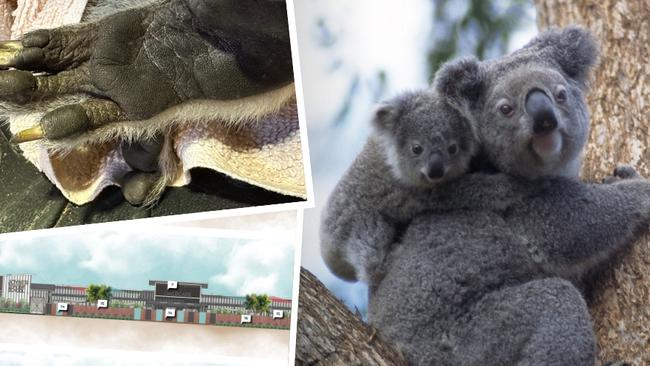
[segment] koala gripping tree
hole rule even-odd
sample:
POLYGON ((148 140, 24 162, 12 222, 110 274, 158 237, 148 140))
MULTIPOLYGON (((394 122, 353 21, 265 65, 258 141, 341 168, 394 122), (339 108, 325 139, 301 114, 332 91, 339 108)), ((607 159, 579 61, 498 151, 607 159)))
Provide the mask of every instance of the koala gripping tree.
MULTIPOLYGON (((549 27, 578 24, 590 29, 601 42, 601 60, 596 69, 588 101, 591 113, 591 130, 582 173, 585 180, 598 180, 609 174, 617 164, 631 164, 643 175, 650 178, 650 124, 647 119, 650 114, 650 68, 647 62, 650 52, 650 2, 630 0, 605 0, 596 2, 589 0, 536 0, 537 18, 540 31, 549 27)), ((628 255, 608 275, 603 282, 591 309, 599 342, 600 358, 606 360, 622 359, 637 365, 650 365, 650 235, 644 235, 628 255)))

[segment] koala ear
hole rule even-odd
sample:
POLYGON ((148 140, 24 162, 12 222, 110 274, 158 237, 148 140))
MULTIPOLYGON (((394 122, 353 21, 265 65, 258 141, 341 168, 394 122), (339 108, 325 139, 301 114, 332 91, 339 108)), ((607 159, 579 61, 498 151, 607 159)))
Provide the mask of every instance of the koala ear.
POLYGON ((485 81, 484 73, 479 60, 474 57, 467 57, 450 61, 444 64, 438 71, 433 82, 433 86, 436 92, 445 97, 453 105, 465 109, 469 108, 472 104, 478 100, 485 81))
POLYGON ((547 30, 539 35, 523 48, 531 48, 536 49, 540 52, 540 56, 544 58, 549 57, 556 62, 567 75, 583 84, 585 83, 591 69, 596 63, 598 59, 599 51, 598 43, 593 35, 584 28, 575 25, 564 28, 547 30))
POLYGON ((372 123, 373 127, 379 131, 392 131, 394 128, 399 118, 399 108, 397 104, 392 102, 384 102, 377 107, 372 123))

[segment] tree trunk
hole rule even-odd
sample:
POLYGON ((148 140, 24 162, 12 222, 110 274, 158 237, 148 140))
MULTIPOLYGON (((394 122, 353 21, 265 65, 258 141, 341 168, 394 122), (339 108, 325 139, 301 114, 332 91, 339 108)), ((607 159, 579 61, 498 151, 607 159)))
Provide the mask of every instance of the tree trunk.
MULTIPOLYGON (((591 112, 591 131, 584 161, 583 176, 586 180, 598 180, 611 173, 617 164, 632 164, 645 178, 650 176, 650 0, 598 0, 536 0, 538 28, 579 24, 591 30, 601 42, 601 60, 596 69, 588 101, 591 112)), ((624 360, 637 365, 650 365, 650 236, 646 235, 635 244, 634 249, 606 275, 591 309, 600 348, 601 360, 624 360)))
POLYGON ((296 365, 331 365, 354 366, 377 365, 407 365, 400 354, 380 338, 375 329, 367 325, 358 317, 353 314, 310 272, 302 267, 300 275, 299 304, 298 324, 296 346, 296 365))

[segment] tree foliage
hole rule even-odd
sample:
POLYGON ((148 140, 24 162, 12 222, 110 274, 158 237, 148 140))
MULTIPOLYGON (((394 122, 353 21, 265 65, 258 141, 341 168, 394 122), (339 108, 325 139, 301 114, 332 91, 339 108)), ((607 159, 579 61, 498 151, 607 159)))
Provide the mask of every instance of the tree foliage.
POLYGON ((90 284, 86 289, 87 301, 91 303, 97 302, 99 300, 109 300, 112 296, 112 288, 106 285, 102 285, 90 284))
POLYGON ((270 308, 271 302, 270 298, 265 294, 246 294, 245 305, 246 309, 251 310, 255 312, 268 312, 270 308))
POLYGON ((446 61, 456 56, 472 54, 481 59, 497 56, 506 53, 512 32, 519 28, 526 17, 526 7, 534 6, 530 0, 510 0, 497 3, 488 1, 476 0, 455 1, 443 0, 435 0, 434 5, 434 43, 428 55, 431 75, 446 61), (463 4, 466 10, 459 15, 453 13, 459 8, 463 8, 463 4))

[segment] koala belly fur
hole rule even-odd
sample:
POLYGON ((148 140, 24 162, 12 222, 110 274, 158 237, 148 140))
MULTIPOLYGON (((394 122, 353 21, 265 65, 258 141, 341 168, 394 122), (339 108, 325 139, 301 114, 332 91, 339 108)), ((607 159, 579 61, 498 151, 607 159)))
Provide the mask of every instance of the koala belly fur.
MULTIPOLYGON (((414 365, 509 365, 521 361, 521 350, 532 339, 540 335, 553 334, 565 343, 580 342, 584 339, 584 349, 591 350, 591 325, 582 296, 571 283, 557 278, 547 278, 541 265, 535 262, 525 239, 507 229, 507 223, 496 213, 476 211, 425 215, 414 220, 404 235, 402 243, 395 245, 385 263, 385 277, 378 283, 370 286, 369 299, 369 323, 378 328, 386 339, 397 343, 414 365), (581 323, 580 334, 563 335, 561 325, 552 322, 567 318, 581 323), (546 303, 563 300, 565 308, 555 309, 546 303), (540 329, 541 322, 548 322, 548 329, 540 329)), ((558 363, 548 360, 549 364, 588 364, 593 361, 594 353, 586 352, 583 360, 568 360, 558 363)), ((549 342, 541 347, 562 347, 549 342)))

